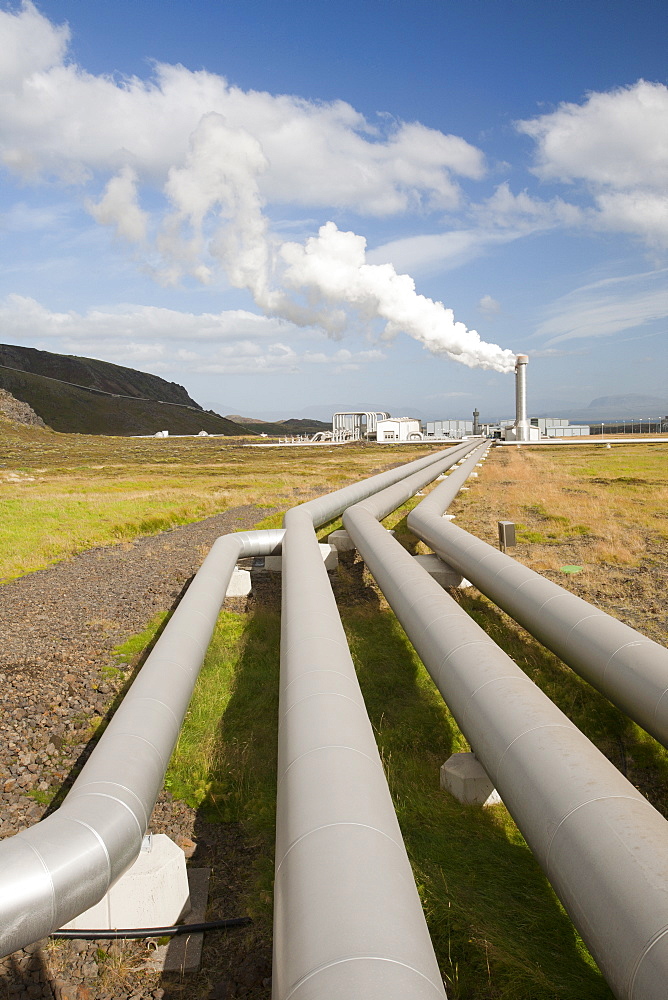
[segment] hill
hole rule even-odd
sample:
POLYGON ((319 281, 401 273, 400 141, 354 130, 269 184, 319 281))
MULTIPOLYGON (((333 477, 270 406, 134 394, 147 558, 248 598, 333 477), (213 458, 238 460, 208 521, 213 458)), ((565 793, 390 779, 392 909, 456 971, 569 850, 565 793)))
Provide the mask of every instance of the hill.
POLYGON ((69 433, 120 435, 151 434, 167 429, 171 434, 198 434, 202 429, 212 434, 236 435, 252 432, 211 411, 205 411, 191 398, 183 387, 150 374, 94 359, 63 355, 12 345, 0 345, 0 387, 27 404, 54 430, 69 433))
POLYGON ((241 425, 247 429, 259 434, 263 433, 273 436, 300 435, 310 435, 320 431, 331 430, 331 422, 325 422, 312 418, 293 418, 277 421, 263 421, 257 418, 247 417, 239 415, 227 415, 227 419, 241 425))

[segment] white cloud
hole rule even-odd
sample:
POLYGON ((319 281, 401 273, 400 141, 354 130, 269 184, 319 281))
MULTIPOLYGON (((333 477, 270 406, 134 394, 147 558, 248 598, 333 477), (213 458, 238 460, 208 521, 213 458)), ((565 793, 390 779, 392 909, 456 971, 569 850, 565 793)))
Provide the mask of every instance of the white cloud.
POLYGON ((546 338, 545 347, 568 340, 609 336, 627 330, 633 330, 664 319, 668 316, 668 297, 665 291, 667 268, 655 271, 602 281, 577 289, 553 303, 549 311, 549 316, 537 328, 534 336, 546 338))
MULTIPOLYGON (((308 333, 281 319, 265 317, 242 310, 232 310, 216 314, 194 314, 150 306, 128 306, 113 310, 92 309, 85 313, 52 311, 33 299, 12 294, 0 303, 0 322, 6 342, 42 347, 47 350, 101 358, 116 363, 163 373, 218 374, 266 374, 298 372, 312 366, 327 366, 335 374, 358 369, 385 358, 379 349, 357 351, 341 348, 330 353, 309 348, 298 350, 289 342, 303 340, 308 333)), ((322 339, 316 332, 310 331, 312 339, 322 339)))
POLYGON ((501 306, 499 302, 490 295, 486 294, 479 300, 478 307, 483 314, 488 317, 490 316, 497 315, 501 310, 501 306))
POLYGON ((463 139, 422 126, 383 120, 373 124, 344 101, 314 102, 292 96, 240 90, 215 73, 156 63, 152 80, 92 75, 67 59, 68 28, 53 25, 27 1, 17 14, 2 12, 0 22, 0 157, 11 170, 28 179, 54 176, 70 183, 86 183, 96 171, 115 173, 130 167, 141 181, 163 185, 171 168, 184 167, 192 134, 207 114, 221 115, 230 130, 242 130, 258 142, 269 166, 260 183, 261 196, 271 202, 351 208, 366 214, 387 215, 421 204, 439 208, 457 206, 460 196, 453 174, 476 179, 485 173, 482 153, 463 139))
POLYGON ((494 247, 520 239, 532 234, 558 228, 578 226, 586 219, 581 209, 559 198, 546 201, 532 197, 525 190, 515 196, 506 182, 497 187, 492 195, 483 202, 469 206, 468 213, 475 221, 475 227, 456 229, 445 232, 403 238, 386 243, 371 250, 367 256, 369 262, 378 264, 390 261, 397 270, 413 274, 426 275, 459 267, 481 256, 494 247))
POLYGON ((0 85, 27 77, 34 73, 47 70, 63 61, 71 34, 67 26, 54 26, 29 3, 25 3, 19 17, 9 11, 0 10, 0 36, 3 40, 2 55, 0 62, 0 85))
POLYGON ((596 209, 592 222, 600 227, 632 233, 652 243, 668 244, 668 86, 640 80, 636 84, 604 93, 591 93, 582 104, 563 103, 554 112, 516 124, 519 131, 532 137, 537 144, 535 173, 545 181, 584 182, 593 194, 596 209))
POLYGON ((582 220, 582 213, 579 208, 557 197, 547 201, 533 197, 524 191, 514 195, 508 183, 502 183, 495 190, 492 196, 480 205, 474 206, 472 210, 486 227, 491 225, 516 231, 520 229, 523 234, 556 227, 577 225, 582 220))
POLYGON ((127 306, 112 310, 92 309, 85 313, 70 311, 65 313, 52 311, 32 298, 12 294, 0 303, 0 321, 5 339, 31 341, 38 339, 67 338, 73 343, 80 341, 91 343, 118 340, 131 343, 156 340, 160 343, 179 341, 213 343, 250 338, 260 341, 279 336, 299 336, 299 331, 283 319, 262 316, 243 310, 231 310, 216 314, 206 313, 198 314, 177 311, 155 306, 127 306))
POLYGON ((462 266, 484 253, 489 246, 506 242, 513 237, 509 234, 473 229, 461 229, 446 232, 407 237, 388 242, 370 250, 367 256, 368 263, 377 264, 391 263, 397 271, 423 275, 427 275, 462 266))

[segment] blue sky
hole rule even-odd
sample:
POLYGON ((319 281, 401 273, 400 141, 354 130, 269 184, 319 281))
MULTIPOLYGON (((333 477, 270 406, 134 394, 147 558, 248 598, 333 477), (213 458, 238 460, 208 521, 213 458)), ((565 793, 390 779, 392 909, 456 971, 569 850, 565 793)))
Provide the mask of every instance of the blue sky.
POLYGON ((513 412, 512 356, 529 353, 529 409, 534 414, 580 409, 596 397, 629 393, 667 397, 668 99, 666 68, 668 9, 664 2, 447 0, 290 0, 169 0, 45 0, 36 4, 0 2, 0 319, 1 341, 103 359, 144 369, 185 385, 198 402, 224 413, 323 416, 331 405, 445 417, 468 415, 476 405, 486 419, 513 412))

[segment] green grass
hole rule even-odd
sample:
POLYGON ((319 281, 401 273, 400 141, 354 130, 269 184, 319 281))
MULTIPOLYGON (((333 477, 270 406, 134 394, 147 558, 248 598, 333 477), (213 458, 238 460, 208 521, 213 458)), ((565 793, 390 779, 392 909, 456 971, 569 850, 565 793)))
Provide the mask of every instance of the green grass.
MULTIPOLYGON (((95 546, 113 544, 152 534, 240 506, 286 509, 309 498, 316 492, 327 492, 371 474, 370 465, 380 461, 382 468, 395 461, 409 461, 433 449, 423 444, 406 450, 358 445, 313 450, 244 448, 232 439, 199 438, 152 440, 60 434, 36 428, 15 427, 0 418, 0 582, 12 579, 95 546)), ((268 516, 260 527, 278 527, 282 521, 282 513, 268 516)))
POLYGON ((248 616, 230 612, 221 614, 167 772, 165 784, 173 794, 199 810, 210 821, 240 823, 252 843, 260 846, 259 859, 248 897, 244 902, 245 910, 269 934, 272 922, 272 895, 275 822, 276 766, 280 617, 276 611, 260 611, 248 616))
MULTIPOLYGON (((144 658, 152 648, 160 633, 171 616, 171 612, 164 612, 157 615, 147 626, 143 631, 130 637, 123 643, 114 648, 113 655, 119 664, 135 665, 141 657, 144 658)), ((116 672, 114 667, 106 669, 116 672)))

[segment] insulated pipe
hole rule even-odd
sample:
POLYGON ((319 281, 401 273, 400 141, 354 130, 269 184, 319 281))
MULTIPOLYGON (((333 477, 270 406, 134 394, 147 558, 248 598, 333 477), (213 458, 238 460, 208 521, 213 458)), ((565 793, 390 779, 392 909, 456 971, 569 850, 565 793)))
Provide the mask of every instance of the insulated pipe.
POLYGON ((668 980, 668 823, 460 607, 377 522, 402 500, 409 481, 350 508, 344 515, 345 527, 416 649, 447 704, 589 948, 618 1000, 663 1000, 668 980))
POLYGON ((440 516, 455 496, 464 475, 462 466, 418 505, 408 516, 408 528, 445 560, 594 687, 602 693, 662 744, 668 748, 668 650, 645 636, 444 519, 440 516))
POLYGON ((236 562, 241 557, 279 552, 284 530, 238 532, 217 539, 165 629, 60 808, 49 817, 25 831, 0 842, 0 956, 5 956, 49 934, 99 901, 109 888, 136 860, 174 746, 236 562))
POLYGON ((312 526, 329 521, 352 502, 419 469, 409 496, 463 454, 471 445, 444 451, 297 507, 286 513, 282 571, 283 584, 274 919, 273 999, 282 1000, 328 1000, 332 997, 377 997, 386 1000, 432 1000, 445 994, 409 863, 344 632, 312 526))

